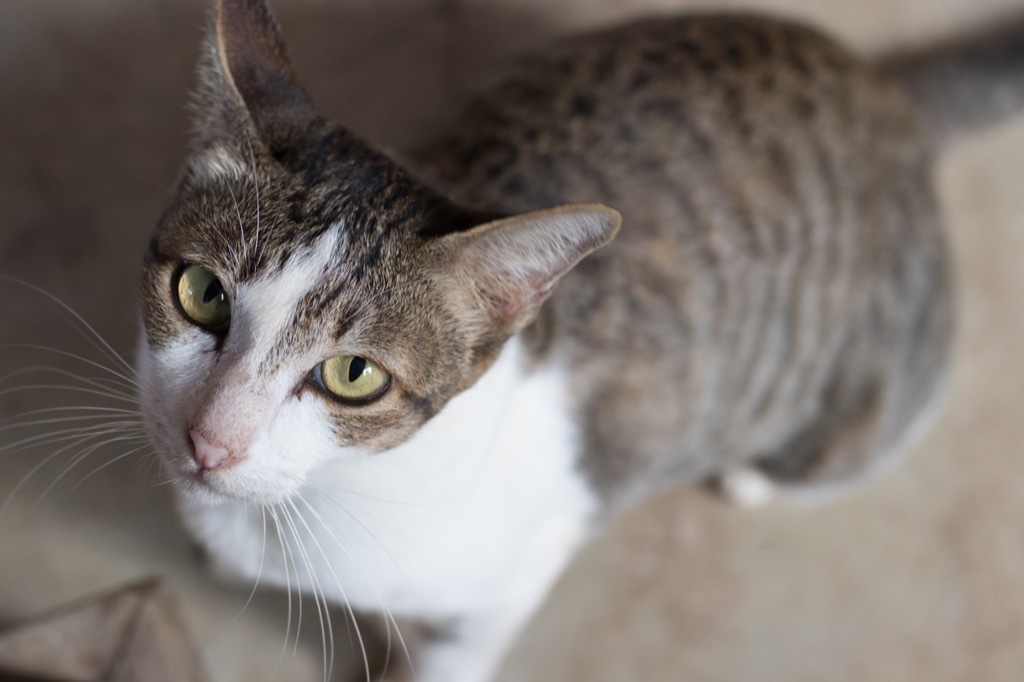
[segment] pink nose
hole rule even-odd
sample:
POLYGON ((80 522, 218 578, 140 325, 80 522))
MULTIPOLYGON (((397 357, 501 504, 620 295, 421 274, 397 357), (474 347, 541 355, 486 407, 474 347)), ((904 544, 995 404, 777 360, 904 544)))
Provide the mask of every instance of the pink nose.
POLYGON ((231 453, 225 448, 215 445, 204 438, 197 430, 193 429, 190 433, 192 444, 192 456, 199 465, 201 469, 207 471, 216 469, 224 465, 232 460, 231 453))

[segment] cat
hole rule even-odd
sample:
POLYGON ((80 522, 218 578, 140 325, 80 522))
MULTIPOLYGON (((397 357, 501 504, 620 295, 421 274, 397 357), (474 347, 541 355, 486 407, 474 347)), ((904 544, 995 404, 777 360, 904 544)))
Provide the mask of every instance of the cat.
POLYGON ((944 385, 954 320, 951 267, 930 174, 938 152, 959 135, 1013 113, 1024 94, 1001 88, 1024 74, 1024 41, 1014 37, 867 64, 815 30, 786 21, 743 13, 646 20, 567 40, 523 62, 504 82, 480 96, 445 134, 395 160, 317 114, 289 59, 281 31, 264 0, 218 0, 201 61, 193 148, 144 258, 140 401, 152 446, 175 485, 182 521, 224 575, 309 592, 320 602, 410 618, 433 628, 413 663, 420 682, 480 682, 490 679, 508 646, 578 548, 612 516, 660 486, 711 482, 740 504, 760 503, 774 495, 813 500, 880 470, 920 432, 944 385))

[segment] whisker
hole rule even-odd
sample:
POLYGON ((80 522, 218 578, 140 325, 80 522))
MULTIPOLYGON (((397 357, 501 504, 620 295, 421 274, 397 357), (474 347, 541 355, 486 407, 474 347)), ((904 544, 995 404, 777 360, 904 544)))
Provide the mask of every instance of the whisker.
POLYGON ((285 639, 283 645, 278 661, 273 674, 275 677, 283 663, 284 657, 287 650, 290 639, 293 610, 293 604, 290 573, 289 566, 290 551, 287 546, 280 520, 275 505, 268 507, 275 526, 277 536, 280 544, 284 566, 286 582, 287 608, 287 615, 285 639))
POLYGON ((235 617, 234 621, 237 621, 244 613, 253 600, 257 591, 262 574, 266 555, 266 544, 267 520, 266 505, 260 504, 261 517, 262 521, 262 538, 260 560, 255 581, 251 591, 239 614, 235 617))
POLYGON ((84 333, 80 327, 75 327, 77 331, 104 355, 115 363, 120 365, 131 374, 135 373, 134 368, 118 354, 108 342, 78 313, 69 305, 53 294, 29 282, 5 275, 0 275, 1 278, 32 290, 50 300, 61 308, 83 327, 89 334, 84 333))
POLYGON ((107 377, 90 377, 59 367, 51 365, 34 364, 25 366, 11 372, 0 378, 0 383, 8 383, 18 377, 35 373, 48 374, 54 374, 93 386, 95 388, 106 391, 112 394, 124 396, 137 396, 137 386, 121 384, 118 380, 107 377))
POLYGON ((241 238, 240 239, 242 250, 242 257, 241 261, 243 263, 249 259, 248 253, 247 240, 245 234, 244 223, 236 196, 230 182, 225 184, 226 185, 232 199, 237 218, 237 221, 241 238))
POLYGON ((34 364, 20 367, 0 377, 0 384, 8 384, 19 377, 37 373, 54 374, 67 377, 77 381, 87 382, 91 380, 98 387, 120 395, 134 395, 134 391, 130 391, 125 387, 117 386, 116 388, 106 383, 102 383, 99 378, 90 378, 63 368, 51 365, 34 364))
POLYGON ((58 348, 38 344, 12 343, 6 347, 41 351, 72 359, 107 373, 118 379, 117 385, 137 390, 141 389, 141 385, 134 377, 138 376, 132 367, 130 375, 78 354, 58 348))
POLYGON ((289 502, 289 506, 282 506, 282 510, 291 529, 301 558, 302 558, 309 576, 321 629, 321 636, 324 672, 324 682, 327 682, 329 675, 333 671, 334 659, 334 652, 333 629, 331 625, 329 612, 325 614, 327 610, 327 602, 326 595, 314 568, 289 507, 294 510, 308 531, 308 526, 293 504, 289 502), (330 633, 330 645, 328 645, 328 633, 330 633))
MULTIPOLYGON (((388 626, 387 635, 387 644, 389 654, 391 647, 391 626, 393 625, 403 649, 407 661, 411 668, 413 665, 409 651, 399 626, 376 584, 319 511, 308 502, 304 497, 300 496, 300 500, 362 574, 367 581, 381 605, 388 626)), ((361 521, 339 503, 332 500, 322 494, 323 499, 336 505, 338 509, 346 513, 364 529, 370 537, 387 555, 404 580, 408 580, 404 571, 387 548, 379 540, 361 521)), ((321 491, 311 488, 317 492, 321 491)))
MULTIPOLYGON (((77 466, 92 454, 98 450, 111 444, 124 442, 133 443, 138 442, 138 438, 132 438, 116 437, 90 445, 75 455, 70 462, 47 486, 31 508, 34 511, 43 500, 58 484, 62 480, 77 466)), ((141 445, 132 452, 142 449, 146 446, 141 445)))
POLYGON ((72 489, 77 489, 90 478, 108 467, 126 458, 135 453, 147 449, 148 443, 144 443, 139 446, 114 457, 103 464, 95 468, 77 481, 72 489))
POLYGON ((14 416, 0 422, 0 425, 18 417, 76 411, 89 412, 97 412, 109 414, 142 416, 141 412, 137 409, 117 408, 108 406, 88 405, 64 405, 55 407, 43 408, 39 408, 22 412, 14 416))
POLYGON ((139 466, 140 478, 143 480, 151 480, 154 478, 153 473, 154 468, 158 469, 158 475, 162 474, 165 468, 163 465, 163 460, 154 452, 149 456, 144 458, 139 461, 139 466))
POLYGON ((110 419, 114 417, 138 417, 138 423, 143 425, 142 416, 138 410, 105 406, 87 405, 67 405, 54 407, 33 409, 20 412, 0 421, 0 431, 31 426, 65 422, 110 419), (24 421, 17 421, 32 417, 40 417, 44 415, 68 415, 66 416, 55 416, 24 421))
POLYGON ((246 137, 246 141, 252 166, 252 173, 251 175, 255 194, 256 204, 256 221, 254 251, 257 260, 259 256, 260 224, 261 222, 261 205, 259 184, 258 171, 255 160, 252 144, 250 139, 246 137))
POLYGON ((20 491, 35 474, 55 459, 67 451, 76 447, 92 447, 87 443, 96 438, 101 438, 112 433, 117 433, 117 430, 108 430, 76 439, 55 451, 31 468, 28 473, 24 475, 11 491, 0 508, 0 521, 6 517, 7 510, 12 502, 20 491))
MULTIPOLYGON (((413 668, 411 657, 397 621, 394 617, 374 582, 361 566, 327 522, 325 518, 305 499, 300 495, 300 499, 328 533, 342 549, 367 580, 381 605, 385 615, 386 635, 385 673, 389 665, 392 647, 392 638, 391 627, 393 626, 404 651, 404 655, 409 665, 413 668)), ((390 551, 362 521, 339 501, 333 499, 317 488, 308 488, 315 492, 324 501, 353 520, 381 549, 389 559, 399 573, 403 580, 408 581, 407 575, 390 551)))
MULTIPOLYGON (((335 542, 345 555, 361 573, 366 580, 381 606, 387 625, 387 640, 389 653, 391 648, 391 627, 393 626, 404 653, 406 659, 412 669, 413 663, 406 643, 398 624, 375 582, 365 570, 327 521, 301 494, 298 498, 335 542)), ((350 615, 355 623, 355 617, 352 611, 345 591, 337 575, 329 561, 326 562, 343 596, 350 615)), ((316 536, 307 525, 307 529, 322 555, 327 559, 326 553, 316 536)), ((400 566, 396 562, 396 567, 403 576, 404 574, 400 566)), ((380 545, 378 540, 370 533, 371 538, 380 545)), ((390 555, 386 548, 381 545, 382 549, 390 555)))
POLYGON ((91 438, 115 432, 143 434, 142 428, 136 422, 112 422, 57 430, 26 437, 0 447, 0 453, 16 451, 27 446, 38 446, 49 445, 67 441, 79 441, 83 438, 91 438))
MULTIPOLYGON (((387 548, 365 524, 358 516, 339 501, 330 497, 320 489, 314 487, 310 489, 329 505, 351 518, 385 553, 402 576, 403 580, 408 580, 401 567, 387 548)), ((400 532, 389 524, 385 524, 362 509, 359 510, 392 531, 406 539, 411 540, 406 534, 400 532)))
MULTIPOLYGON (((414 502, 399 500, 372 495, 359 491, 340 486, 335 489, 350 496, 357 497, 377 502, 381 502, 393 505, 409 507, 430 508, 436 507, 436 504, 424 502, 414 502)), ((325 497, 327 501, 334 502, 331 498, 325 497)), ((360 510, 366 512, 361 507, 360 510)), ((395 528, 391 529, 398 532, 395 528)), ((378 520, 373 516, 374 520, 378 520)))
MULTIPOLYGON (((114 393, 110 389, 76 376, 75 378, 85 384, 93 386, 92 388, 70 384, 28 384, 0 389, 0 396, 16 394, 29 391, 56 391, 94 395, 118 402, 127 402, 134 405, 138 403, 137 397, 126 394, 114 393)), ((60 371, 52 370, 56 373, 60 371)))

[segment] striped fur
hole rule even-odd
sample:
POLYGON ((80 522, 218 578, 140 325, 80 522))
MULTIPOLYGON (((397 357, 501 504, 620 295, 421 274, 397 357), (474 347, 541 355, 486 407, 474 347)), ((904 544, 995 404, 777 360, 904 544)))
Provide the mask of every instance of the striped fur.
POLYGON ((546 310, 547 344, 570 348, 588 441, 581 465, 609 501, 640 494, 663 481, 700 480, 744 462, 755 462, 779 479, 820 483, 857 475, 894 442, 943 376, 951 329, 948 260, 930 179, 931 150, 905 95, 828 39, 804 27, 757 17, 719 15, 645 22, 574 40, 529 61, 506 82, 477 101, 446 137, 416 152, 424 173, 467 204, 488 209, 522 211, 551 202, 597 198, 622 211, 624 226, 617 240, 569 274, 546 310))
MULTIPOLYGON (((930 176, 946 131, 981 119, 934 118, 910 76, 931 73, 924 58, 872 67, 813 30, 784 21, 738 14, 650 20, 563 42, 531 59, 472 104, 446 135, 410 153, 405 168, 315 112, 288 59, 281 34, 263 0, 220 0, 202 61, 194 151, 146 255, 142 402, 156 451, 179 481, 185 522, 219 563, 250 580, 263 568, 260 528, 246 512, 316 499, 352 502, 361 495, 399 536, 378 528, 411 575, 396 577, 363 523, 318 502, 326 546, 334 528, 351 540, 354 551, 322 550, 310 575, 343 574, 337 590, 298 577, 300 587, 371 609, 384 593, 404 613, 442 627, 452 635, 430 646, 418 671, 422 682, 482 682, 580 541, 612 512, 661 485, 726 477, 726 490, 752 491, 759 500, 774 485, 805 495, 861 478, 900 450, 943 383, 953 324, 950 265, 930 176), (317 363, 344 352, 371 357, 393 375, 381 399, 360 406, 332 400, 312 381, 317 363), (176 303, 174 279, 185 263, 199 264, 219 278, 233 307, 229 331, 215 334, 190 324, 176 303), (193 432, 231 453, 231 466, 207 472, 189 452, 193 432), (405 501, 438 489, 428 512, 405 501), (361 561, 383 584, 366 586, 361 561)), ((272 583, 295 585, 283 557, 269 560, 262 576, 272 583)), ((1016 48, 1006 48, 998 64, 1017 64, 1016 48)))

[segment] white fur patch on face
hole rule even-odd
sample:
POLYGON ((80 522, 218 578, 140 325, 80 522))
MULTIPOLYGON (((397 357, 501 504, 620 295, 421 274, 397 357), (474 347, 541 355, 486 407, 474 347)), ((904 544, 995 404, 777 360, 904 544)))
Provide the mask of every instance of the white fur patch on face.
POLYGON ((215 146, 192 157, 190 161, 190 168, 200 177, 208 181, 228 180, 235 181, 248 177, 250 171, 245 163, 236 157, 234 153, 222 146, 215 146))
POLYGON ((237 287, 232 305, 232 335, 247 344, 246 361, 249 371, 256 373, 261 362, 273 352, 279 337, 293 319, 303 298, 311 292, 338 260, 339 254, 347 246, 343 223, 338 223, 330 228, 308 247, 293 254, 284 268, 266 277, 261 277, 237 287))
POLYGON ((191 327, 170 345, 151 350, 143 337, 140 355, 140 370, 146 386, 142 399, 150 436, 159 455, 186 493, 202 501, 222 501, 226 498, 269 503, 285 499, 304 484, 311 470, 339 455, 331 419, 321 400, 298 389, 314 365, 324 358, 317 352, 291 356, 287 354, 268 371, 266 359, 278 350, 275 344, 292 319, 301 301, 321 280, 344 246, 343 227, 339 222, 308 247, 295 253, 284 268, 248 283, 228 287, 232 293, 232 316, 230 330, 218 351, 216 338, 197 327, 191 327), (192 431, 229 452, 233 464, 201 474, 192 458, 190 438, 192 431))
MULTIPOLYGON (((406 443, 390 451, 363 457, 337 457, 317 470, 286 504, 292 517, 303 516, 309 528, 298 522, 299 535, 327 598, 369 610, 389 609, 406 616, 439 618, 467 612, 497 610, 517 619, 532 611, 583 539, 599 502, 576 466, 579 441, 564 369, 557 367, 526 373, 519 341, 512 339, 494 366, 471 388, 456 397, 406 443)), ((262 580, 313 588, 305 576, 286 576, 283 560, 269 552, 264 556, 259 512, 249 515, 250 524, 238 523, 240 502, 214 508, 189 507, 183 511, 193 532, 241 576, 252 580, 262 561, 262 580), (229 525, 234 541, 230 550, 217 543, 229 525)))

